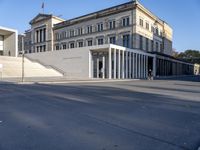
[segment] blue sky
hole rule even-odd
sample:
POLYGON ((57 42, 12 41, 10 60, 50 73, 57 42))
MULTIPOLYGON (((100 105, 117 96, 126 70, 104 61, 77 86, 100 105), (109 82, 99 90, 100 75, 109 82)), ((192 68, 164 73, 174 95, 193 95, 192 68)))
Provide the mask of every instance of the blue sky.
MULTIPOLYGON (((36 15, 40 12, 42 12, 41 7, 42 3, 45 2, 45 13, 52 13, 57 16, 63 15, 61 18, 68 19, 89 13, 122 3, 128 2, 130 0, 67 0, 0 0, 0 26, 3 26, 18 29, 19 33, 23 33, 27 29, 29 29, 29 21, 36 15)), ((170 24, 174 31, 173 47, 179 51, 182 51, 188 49, 196 49, 200 50, 200 0, 140 0, 141 3, 155 14, 170 24)))

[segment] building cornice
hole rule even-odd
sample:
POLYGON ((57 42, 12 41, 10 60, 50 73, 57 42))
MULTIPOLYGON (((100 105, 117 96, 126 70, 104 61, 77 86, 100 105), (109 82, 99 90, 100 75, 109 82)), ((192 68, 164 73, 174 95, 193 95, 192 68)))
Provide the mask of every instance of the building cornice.
POLYGON ((54 16, 51 14, 39 14, 28 23, 32 25, 33 24, 35 24, 39 22, 48 20, 53 18, 54 19, 61 21, 66 21, 58 17, 54 16), (37 20, 37 19, 41 17, 41 19, 37 20))
POLYGON ((131 10, 135 8, 136 1, 132 1, 130 2, 119 5, 109 8, 105 9, 92 13, 82 16, 68 20, 54 25, 54 29, 57 29, 65 27, 74 25, 75 24, 80 23, 94 19, 96 19, 108 16, 113 14, 117 14, 122 12, 125 11, 131 10))

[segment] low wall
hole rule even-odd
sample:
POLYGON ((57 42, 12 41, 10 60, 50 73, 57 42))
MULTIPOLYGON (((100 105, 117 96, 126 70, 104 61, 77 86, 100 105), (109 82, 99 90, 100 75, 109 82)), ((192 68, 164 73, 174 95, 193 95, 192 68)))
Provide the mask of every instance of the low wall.
POLYGON ((46 66, 49 66, 61 72, 68 78, 89 78, 89 49, 87 48, 74 48, 76 49, 71 49, 55 51, 51 51, 38 53, 27 54, 24 56, 33 61, 34 61, 38 62, 46 66))

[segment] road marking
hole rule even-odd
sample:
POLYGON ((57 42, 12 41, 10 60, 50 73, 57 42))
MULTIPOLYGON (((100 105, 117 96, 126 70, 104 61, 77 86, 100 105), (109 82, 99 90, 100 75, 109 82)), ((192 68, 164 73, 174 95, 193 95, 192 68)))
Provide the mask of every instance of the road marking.
POLYGON ((1 124, 3 121, 0 121, 1 124))

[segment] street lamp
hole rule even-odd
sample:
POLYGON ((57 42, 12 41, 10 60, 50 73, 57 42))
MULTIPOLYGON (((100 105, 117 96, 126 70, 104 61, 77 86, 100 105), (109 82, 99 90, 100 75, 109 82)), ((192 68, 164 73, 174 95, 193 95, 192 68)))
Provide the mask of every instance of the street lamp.
POLYGON ((22 35, 22 53, 21 51, 22 55, 22 79, 21 77, 23 83, 24 81, 24 57, 25 53, 24 46, 24 37, 22 35))

